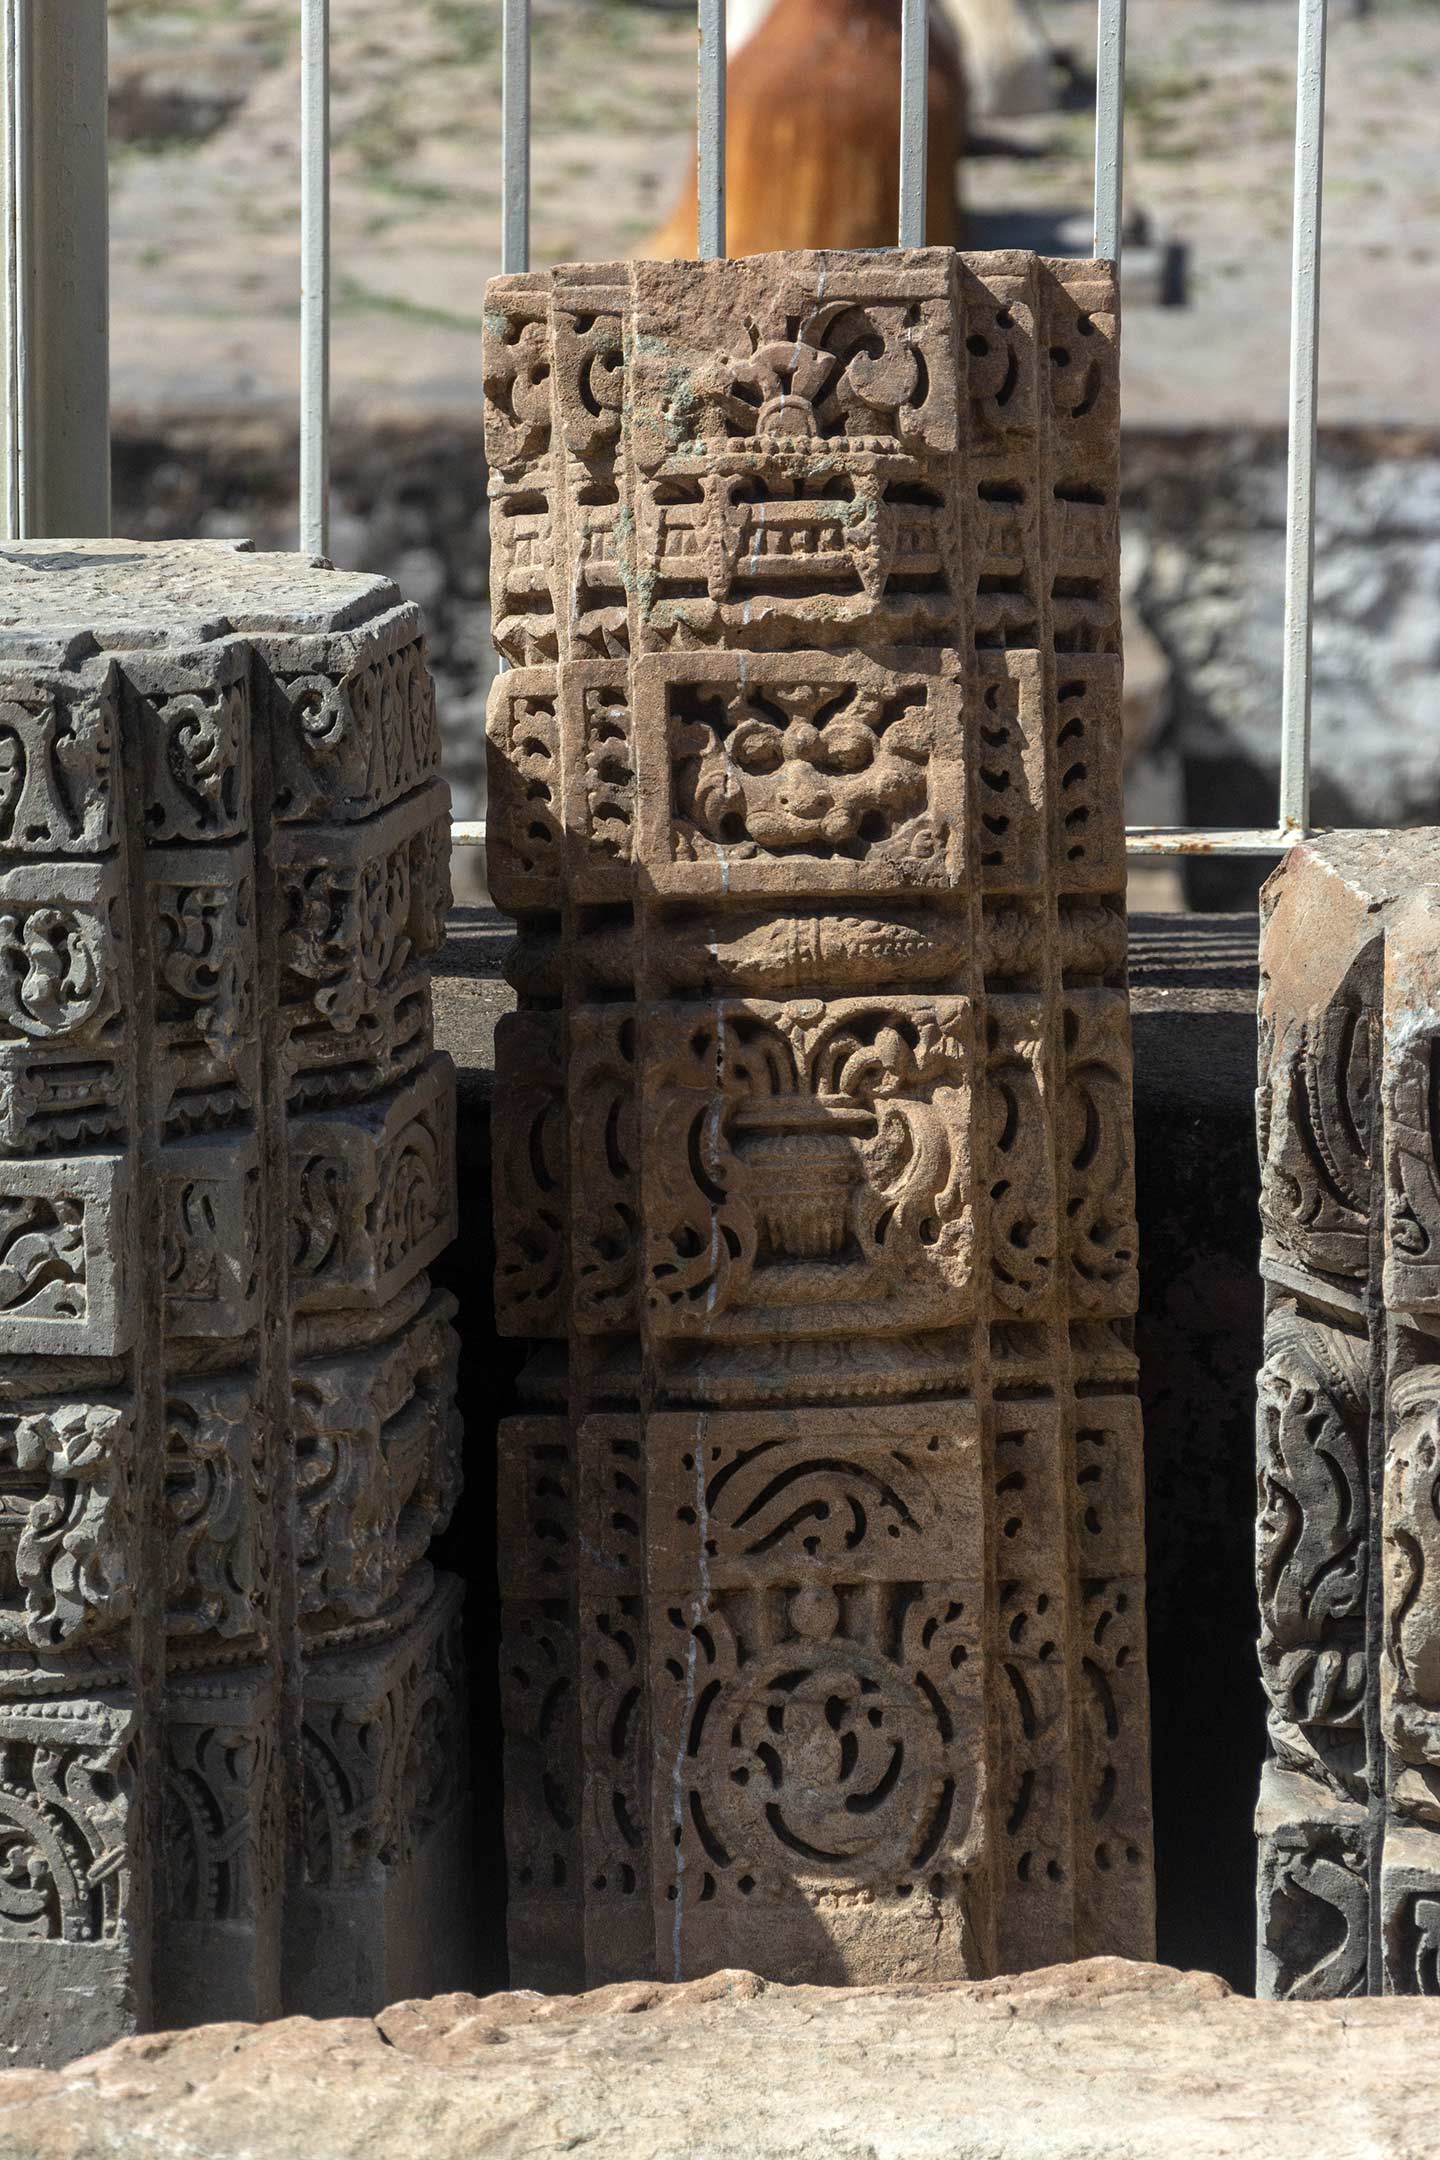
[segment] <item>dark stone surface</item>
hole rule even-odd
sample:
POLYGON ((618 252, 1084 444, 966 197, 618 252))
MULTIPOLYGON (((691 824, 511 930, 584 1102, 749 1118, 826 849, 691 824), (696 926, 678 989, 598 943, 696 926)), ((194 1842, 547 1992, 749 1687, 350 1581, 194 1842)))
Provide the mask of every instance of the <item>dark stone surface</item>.
POLYGON ((1249 1992, 1254 1978, 1254 1810, 1265 1744, 1254 1586, 1254 1381, 1261 1359, 1262 1297, 1259 1273, 1258 1166, 1254 1124, 1258 919, 1235 915, 1134 917, 1131 956, 1141 1294, 1137 1330, 1146 1439, 1147 1574, 1157 1881, 1157 1955, 1168 1963, 1209 1968, 1249 1992))
POLYGON ((509 921, 490 910, 457 908, 451 915, 449 941, 434 970, 436 1042, 453 1056, 457 1069, 460 1235, 431 1272, 435 1282, 453 1292, 460 1304, 459 1402, 465 1428, 464 1487, 451 1526, 433 1548, 436 1564, 459 1573, 466 1581, 466 1651, 469 1664, 479 1939, 473 1987, 483 1992, 509 1984, 504 1922, 505 1868, 500 1770, 499 1625, 496 1549, 494 1434, 497 1419, 510 1407, 523 1346, 495 1336, 492 1296, 494 1257, 490 1202, 490 1108, 495 1020, 515 1002, 500 970, 513 935, 509 921))
MULTIPOLYGON (((1158 1954, 1163 1961, 1213 1970, 1247 1992, 1253 1985, 1254 1850, 1251 1823, 1265 1741, 1255 1648, 1253 1406, 1261 1336, 1257 1167, 1254 1124, 1258 926, 1254 915, 1132 917, 1132 975, 1141 1285, 1137 1338, 1146 1424, 1148 1592, 1158 1904, 1158 1954)), ((458 909, 435 977, 436 1037, 459 1067, 461 1236, 434 1274, 462 1300, 461 1404, 467 1432, 465 1497, 436 1559, 466 1576, 482 1895, 482 1987, 505 1985, 495 1566, 494 1425, 510 1401, 521 1346, 495 1338, 491 1305, 489 1115, 495 1018, 514 1002, 501 974, 510 926, 488 910, 458 909)))

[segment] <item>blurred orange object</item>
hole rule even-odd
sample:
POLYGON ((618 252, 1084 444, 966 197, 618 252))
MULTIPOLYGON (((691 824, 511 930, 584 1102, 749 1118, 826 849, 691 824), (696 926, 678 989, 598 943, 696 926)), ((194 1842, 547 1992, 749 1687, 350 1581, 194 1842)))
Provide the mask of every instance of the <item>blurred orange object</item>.
MULTIPOLYGON (((733 256, 796 248, 863 249, 894 246, 897 236, 901 27, 899 0, 779 0, 729 63, 727 113, 727 252, 733 256)), ((928 93, 927 241, 952 247, 960 243, 957 166, 964 139, 965 83, 957 43, 948 23, 931 11, 928 93)), ((686 184, 669 220, 636 253, 646 259, 694 258, 698 246, 694 157, 686 184)))

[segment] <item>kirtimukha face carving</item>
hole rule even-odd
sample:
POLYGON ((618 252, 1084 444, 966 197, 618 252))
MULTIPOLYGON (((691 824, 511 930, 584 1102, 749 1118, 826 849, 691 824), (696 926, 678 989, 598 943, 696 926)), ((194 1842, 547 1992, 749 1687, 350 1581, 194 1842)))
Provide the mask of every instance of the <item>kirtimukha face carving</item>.
POLYGON ((889 701, 866 689, 807 685, 767 691, 765 697, 734 695, 719 726, 707 715, 693 723, 681 748, 698 757, 692 812, 696 823, 716 841, 777 850, 842 846, 857 839, 880 842, 926 806, 926 769, 932 746, 927 719, 908 702, 889 701))

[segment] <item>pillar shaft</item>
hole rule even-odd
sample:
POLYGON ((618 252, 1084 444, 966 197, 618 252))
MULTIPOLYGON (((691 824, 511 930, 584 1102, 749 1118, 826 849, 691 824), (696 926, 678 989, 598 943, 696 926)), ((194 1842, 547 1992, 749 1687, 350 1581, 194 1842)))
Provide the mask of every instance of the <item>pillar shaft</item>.
POLYGON ((492 891, 518 917, 520 1010, 497 1040, 496 1164, 501 1325, 535 1345, 501 1455, 512 1952, 517 1979, 540 1986, 743 1965, 793 1981, 955 1976, 1151 1945, 1139 1428, 1129 1324, 1136 1295, 1121 836, 1115 291, 1107 266, 929 251, 604 267, 500 279, 489 289, 486 376, 496 640, 510 663, 490 701, 492 891))
POLYGON ((1437 1406, 1440 1402, 1440 1092, 1440 849, 1432 832, 1338 834, 1297 847, 1264 889, 1262 922, 1260 1127, 1267 1350, 1259 1386, 1257 1559, 1271 1752, 1259 1808, 1259 1983, 1262 1994, 1298 1999, 1440 1991, 1440 1621, 1437 1406))
POLYGON ((435 1580, 425 1550, 453 1502, 457 1472, 450 1307, 424 1273, 453 1227, 452 1074, 431 1048, 428 968, 444 932, 448 809, 417 615, 386 583, 222 546, 34 542, 0 554, 0 1105, 0 1958, 21 1980, 4 1994, 0 2036, 15 2061, 78 2053, 129 2028, 325 2007, 364 2010, 456 1969, 397 1949, 424 1916, 397 1917, 407 1884, 464 1797, 454 1653, 456 1591, 435 1580), (316 1941, 348 1945, 318 1969, 316 1941))

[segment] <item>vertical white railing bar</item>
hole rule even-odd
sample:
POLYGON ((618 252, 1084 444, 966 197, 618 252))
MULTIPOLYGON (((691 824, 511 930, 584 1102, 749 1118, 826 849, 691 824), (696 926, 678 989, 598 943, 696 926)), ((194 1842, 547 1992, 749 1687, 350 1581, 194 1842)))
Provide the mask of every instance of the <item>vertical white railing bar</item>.
POLYGON ((3 8, 4 90, 3 228, 4 280, 5 523, 10 537, 100 537, 110 528, 108 177, 107 116, 108 36, 105 0, 6 0, 3 8))
POLYGON ((530 263, 531 78, 531 0, 503 0, 502 33, 502 206, 501 269, 505 275, 527 271, 530 263))
POLYGON ((900 149, 898 243, 902 247, 924 247, 926 233, 926 195, 928 152, 928 52, 929 30, 928 0, 902 0, 901 41, 900 149))
POLYGON ((300 419, 300 545, 303 552, 324 557, 329 551, 330 473, 330 321, 331 313, 329 0, 302 0, 301 31, 301 396, 300 419))
POLYGON ((720 259, 726 255, 726 99, 727 95, 726 0, 698 0, 697 162, 698 255, 701 260, 720 259))
POLYGON ((25 139, 27 103, 23 88, 27 78, 28 10, 25 0, 3 0, 4 126, 3 171, 5 463, 4 512, 5 537, 12 540, 27 537, 25 469, 30 422, 26 407, 29 372, 27 362, 28 325, 25 304, 25 177, 29 161, 25 139))
POLYGON ((1318 372, 1321 224, 1327 0, 1300 0, 1296 115, 1284 633, 1278 826, 1283 833, 1298 838, 1309 829, 1318 372))
POLYGON ((1097 42, 1094 219, 1094 254, 1097 259, 1120 263, 1123 210, 1123 137, 1125 73, 1126 0, 1099 0, 1097 42))

